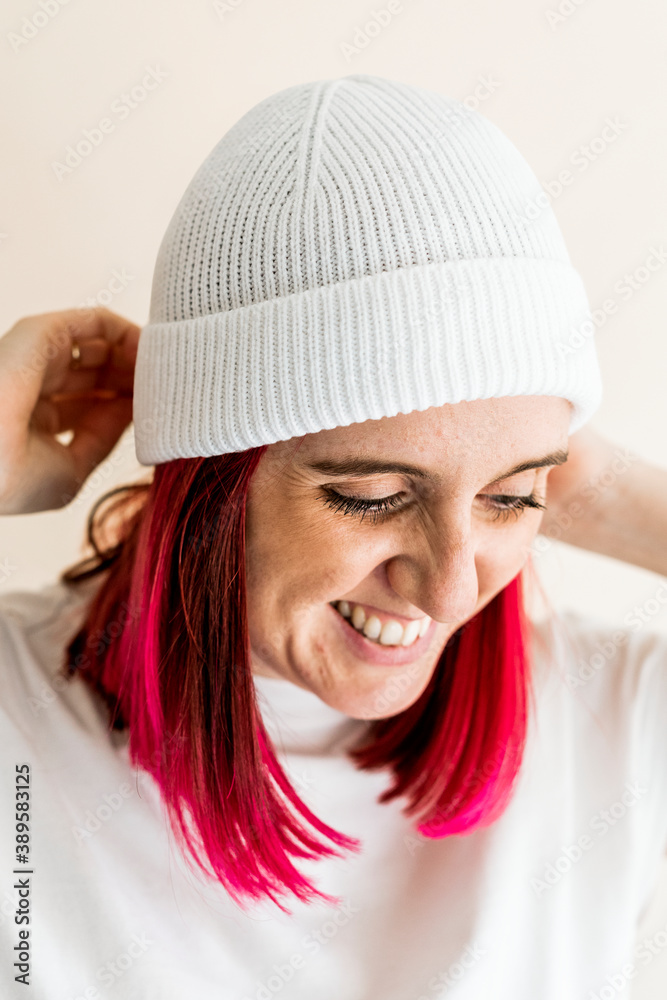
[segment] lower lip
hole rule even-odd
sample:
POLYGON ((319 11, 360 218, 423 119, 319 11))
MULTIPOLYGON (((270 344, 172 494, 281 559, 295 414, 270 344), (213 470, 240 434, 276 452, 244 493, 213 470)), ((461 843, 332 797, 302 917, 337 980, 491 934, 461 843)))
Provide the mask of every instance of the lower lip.
POLYGON ((383 666, 398 666, 413 662, 423 656, 431 644, 436 624, 433 619, 424 635, 409 646, 389 646, 380 644, 368 639, 361 633, 331 605, 327 605, 331 613, 338 623, 338 627, 344 640, 350 649, 358 658, 373 664, 383 666))

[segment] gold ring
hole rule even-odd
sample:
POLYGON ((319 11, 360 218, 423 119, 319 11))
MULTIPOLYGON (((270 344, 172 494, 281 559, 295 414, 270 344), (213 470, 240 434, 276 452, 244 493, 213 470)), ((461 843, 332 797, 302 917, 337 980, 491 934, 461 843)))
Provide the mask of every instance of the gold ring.
POLYGON ((75 369, 79 368, 81 363, 81 352, 80 347, 77 341, 73 340, 71 344, 71 355, 70 368, 75 369))

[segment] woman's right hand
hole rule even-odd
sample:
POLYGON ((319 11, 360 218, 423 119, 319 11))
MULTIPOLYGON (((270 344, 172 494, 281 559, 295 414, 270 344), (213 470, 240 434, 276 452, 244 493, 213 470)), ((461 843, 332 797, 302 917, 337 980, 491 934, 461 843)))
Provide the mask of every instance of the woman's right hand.
POLYGON ((105 308, 67 310, 23 317, 0 340, 0 515, 34 512, 61 508, 71 501, 94 468, 109 454, 132 419, 133 376, 140 327, 105 308), (70 442, 64 445, 56 436, 66 431, 74 432, 70 442), (73 362, 72 344, 77 343, 80 357, 73 362))

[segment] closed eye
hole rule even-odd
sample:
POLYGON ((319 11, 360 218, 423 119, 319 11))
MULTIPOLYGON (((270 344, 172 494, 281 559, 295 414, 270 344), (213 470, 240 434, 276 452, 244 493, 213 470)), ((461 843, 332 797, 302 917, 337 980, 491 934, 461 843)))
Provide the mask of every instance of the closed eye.
POLYGON ((514 513, 516 516, 521 510, 529 507, 544 510, 546 509, 546 505, 540 502, 537 496, 533 493, 523 496, 507 495, 499 495, 493 496, 489 495, 489 499, 493 501, 497 511, 496 519, 505 515, 514 513))
MULTIPOLYGON (((330 487, 323 487, 322 502, 331 509, 344 514, 353 514, 363 521, 364 517, 370 516, 372 524, 390 515, 394 509, 404 506, 401 500, 402 492, 387 497, 371 499, 345 496, 330 487)), ((532 492, 526 496, 482 494, 491 502, 490 506, 496 513, 494 520, 501 518, 518 517, 522 510, 526 508, 547 509, 532 492)))

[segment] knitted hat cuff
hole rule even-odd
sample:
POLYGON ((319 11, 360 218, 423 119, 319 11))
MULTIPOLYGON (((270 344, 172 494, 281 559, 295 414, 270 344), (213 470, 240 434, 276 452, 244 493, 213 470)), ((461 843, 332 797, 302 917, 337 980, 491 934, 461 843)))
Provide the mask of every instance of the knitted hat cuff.
POLYGON ((144 466, 180 458, 220 455, 352 423, 468 400, 527 394, 563 396, 573 404, 569 433, 574 433, 599 406, 602 388, 591 329, 591 316, 582 280, 575 268, 561 260, 509 256, 453 260, 405 267, 327 285, 214 314, 171 322, 150 323, 142 329, 136 363, 134 416, 136 455, 144 466), (575 348, 567 344, 575 331, 580 344, 575 348))

